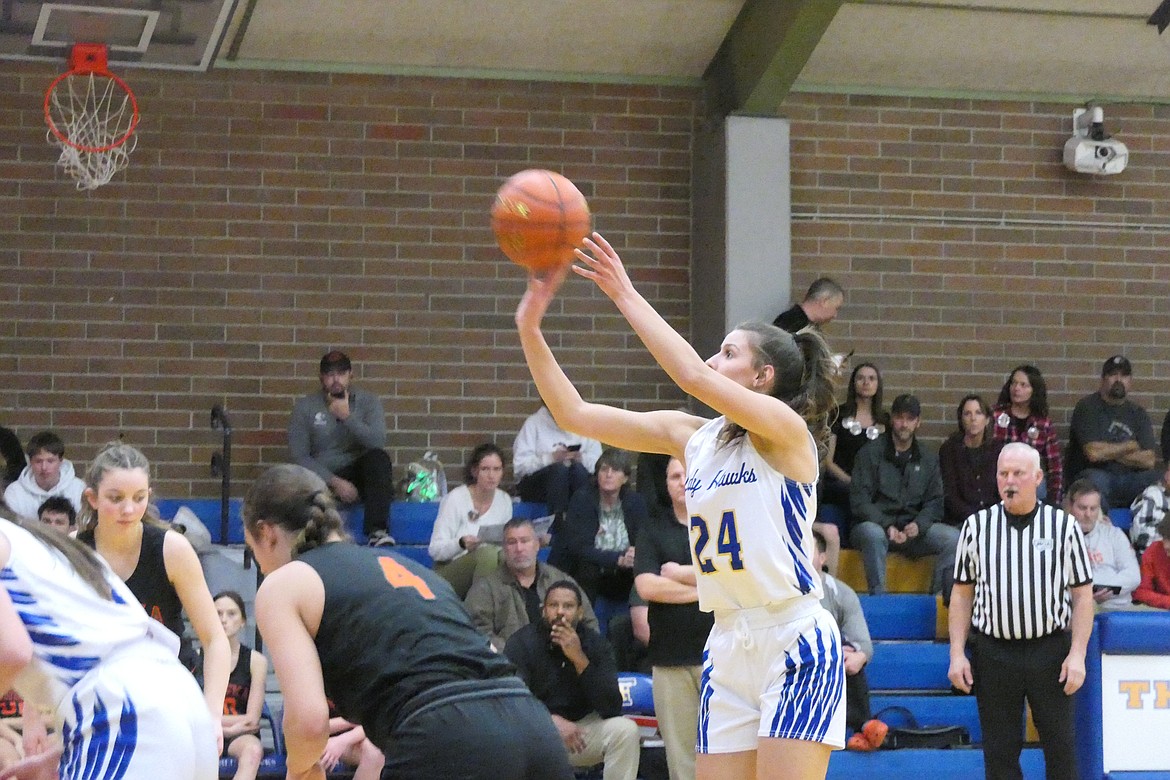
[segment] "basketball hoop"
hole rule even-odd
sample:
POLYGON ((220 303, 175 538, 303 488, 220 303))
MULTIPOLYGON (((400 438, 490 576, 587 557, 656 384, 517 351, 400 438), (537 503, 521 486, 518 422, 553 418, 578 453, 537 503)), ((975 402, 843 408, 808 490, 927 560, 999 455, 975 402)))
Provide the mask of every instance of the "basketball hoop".
POLYGON ((136 143, 134 132, 140 116, 135 96, 126 83, 107 69, 107 46, 100 44, 75 44, 70 57, 69 71, 56 78, 45 92, 44 113, 48 129, 46 140, 61 149, 58 165, 75 180, 78 189, 92 190, 108 183, 117 172, 125 168, 136 143))

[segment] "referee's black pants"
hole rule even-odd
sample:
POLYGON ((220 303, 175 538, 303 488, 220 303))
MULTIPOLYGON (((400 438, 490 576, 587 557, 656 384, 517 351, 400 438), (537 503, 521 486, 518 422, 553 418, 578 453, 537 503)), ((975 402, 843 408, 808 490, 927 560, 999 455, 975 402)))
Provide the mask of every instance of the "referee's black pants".
POLYGON ((972 631, 970 639, 973 679, 983 737, 986 780, 1023 780, 1019 760, 1024 741, 1024 700, 1030 705, 1043 750, 1048 780, 1068 780, 1076 777, 1073 699, 1064 693, 1059 677, 1062 664, 1069 651, 1071 638, 1067 632, 1058 632, 1041 638, 1025 640, 1002 640, 972 631))

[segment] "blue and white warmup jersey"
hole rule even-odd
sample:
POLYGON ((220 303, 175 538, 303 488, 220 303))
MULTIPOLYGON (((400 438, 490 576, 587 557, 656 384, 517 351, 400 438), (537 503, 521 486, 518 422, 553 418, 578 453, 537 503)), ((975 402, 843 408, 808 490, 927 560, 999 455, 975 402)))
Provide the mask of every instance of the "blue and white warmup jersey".
MULTIPOLYGON (((730 444, 720 446, 717 441, 726 421, 722 416, 706 423, 690 437, 686 447, 686 500, 690 521, 693 563, 696 567, 699 605, 705 611, 748 609, 783 603, 802 596, 822 597, 821 585, 813 564, 815 545, 811 526, 816 514, 816 483, 799 483, 778 472, 759 454, 746 434, 730 444)), ((809 435, 809 445, 815 454, 815 444, 809 435)))
POLYGON ((52 712, 65 746, 59 771, 61 779, 124 780, 153 777, 202 780, 216 776, 215 737, 208 709, 192 676, 177 662, 178 637, 148 616, 123 582, 106 566, 103 571, 113 593, 112 601, 104 598, 82 579, 59 551, 52 549, 15 524, 0 518, 0 532, 12 548, 8 562, 0 571, 0 587, 5 588, 33 644, 33 659, 16 678, 15 687, 27 704, 52 712))

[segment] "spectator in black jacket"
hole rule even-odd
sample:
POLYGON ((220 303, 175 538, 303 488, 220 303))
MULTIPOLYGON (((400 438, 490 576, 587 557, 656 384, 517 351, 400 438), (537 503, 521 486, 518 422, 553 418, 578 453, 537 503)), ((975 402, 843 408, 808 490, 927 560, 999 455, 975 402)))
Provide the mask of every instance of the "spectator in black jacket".
POLYGON ((970 514, 998 503, 996 474, 999 454, 1005 442, 994 438, 988 426, 992 410, 978 394, 968 394, 961 400, 957 410, 958 429, 940 446, 938 454, 944 493, 944 522, 958 528, 970 514))
POLYGON ((581 591, 573 582, 562 580, 551 585, 546 592, 540 621, 520 628, 507 641, 505 652, 530 690, 548 709, 569 753, 570 763, 581 768, 604 762, 604 780, 636 780, 640 750, 638 725, 621 715, 622 700, 612 648, 599 633, 581 625, 583 613, 581 591))
POLYGON ((628 485, 632 469, 629 455, 621 450, 610 448, 603 451, 596 464, 596 486, 574 493, 563 521, 554 533, 549 563, 573 577, 590 600, 596 604, 598 596, 627 604, 633 584, 634 546, 638 531, 649 517, 645 499, 628 485))

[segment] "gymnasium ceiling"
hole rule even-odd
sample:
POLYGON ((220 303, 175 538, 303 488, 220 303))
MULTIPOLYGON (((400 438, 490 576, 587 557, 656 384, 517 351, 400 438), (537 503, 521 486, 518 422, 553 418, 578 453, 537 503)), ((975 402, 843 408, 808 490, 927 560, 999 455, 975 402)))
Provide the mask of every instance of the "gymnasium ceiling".
MULTIPOLYGON (((139 21, 133 14, 158 14, 156 38, 183 25, 193 27, 196 51, 177 65, 160 60, 165 47, 144 39, 124 64, 129 68, 156 63, 183 69, 221 68, 683 84, 707 83, 723 111, 769 116, 790 90, 840 93, 1022 99, 1080 103, 1170 102, 1170 30, 1163 36, 1146 21, 1162 0, 617 0, 265 0, 0 0, 0 59, 63 59, 63 51, 34 42, 28 30, 44 7, 94 9, 88 14, 75 12, 59 37, 75 35, 109 9, 122 9, 119 23, 139 21), (11 20, 24 14, 29 20, 19 29, 11 20)), ((114 29, 104 21, 97 34, 114 29)))

